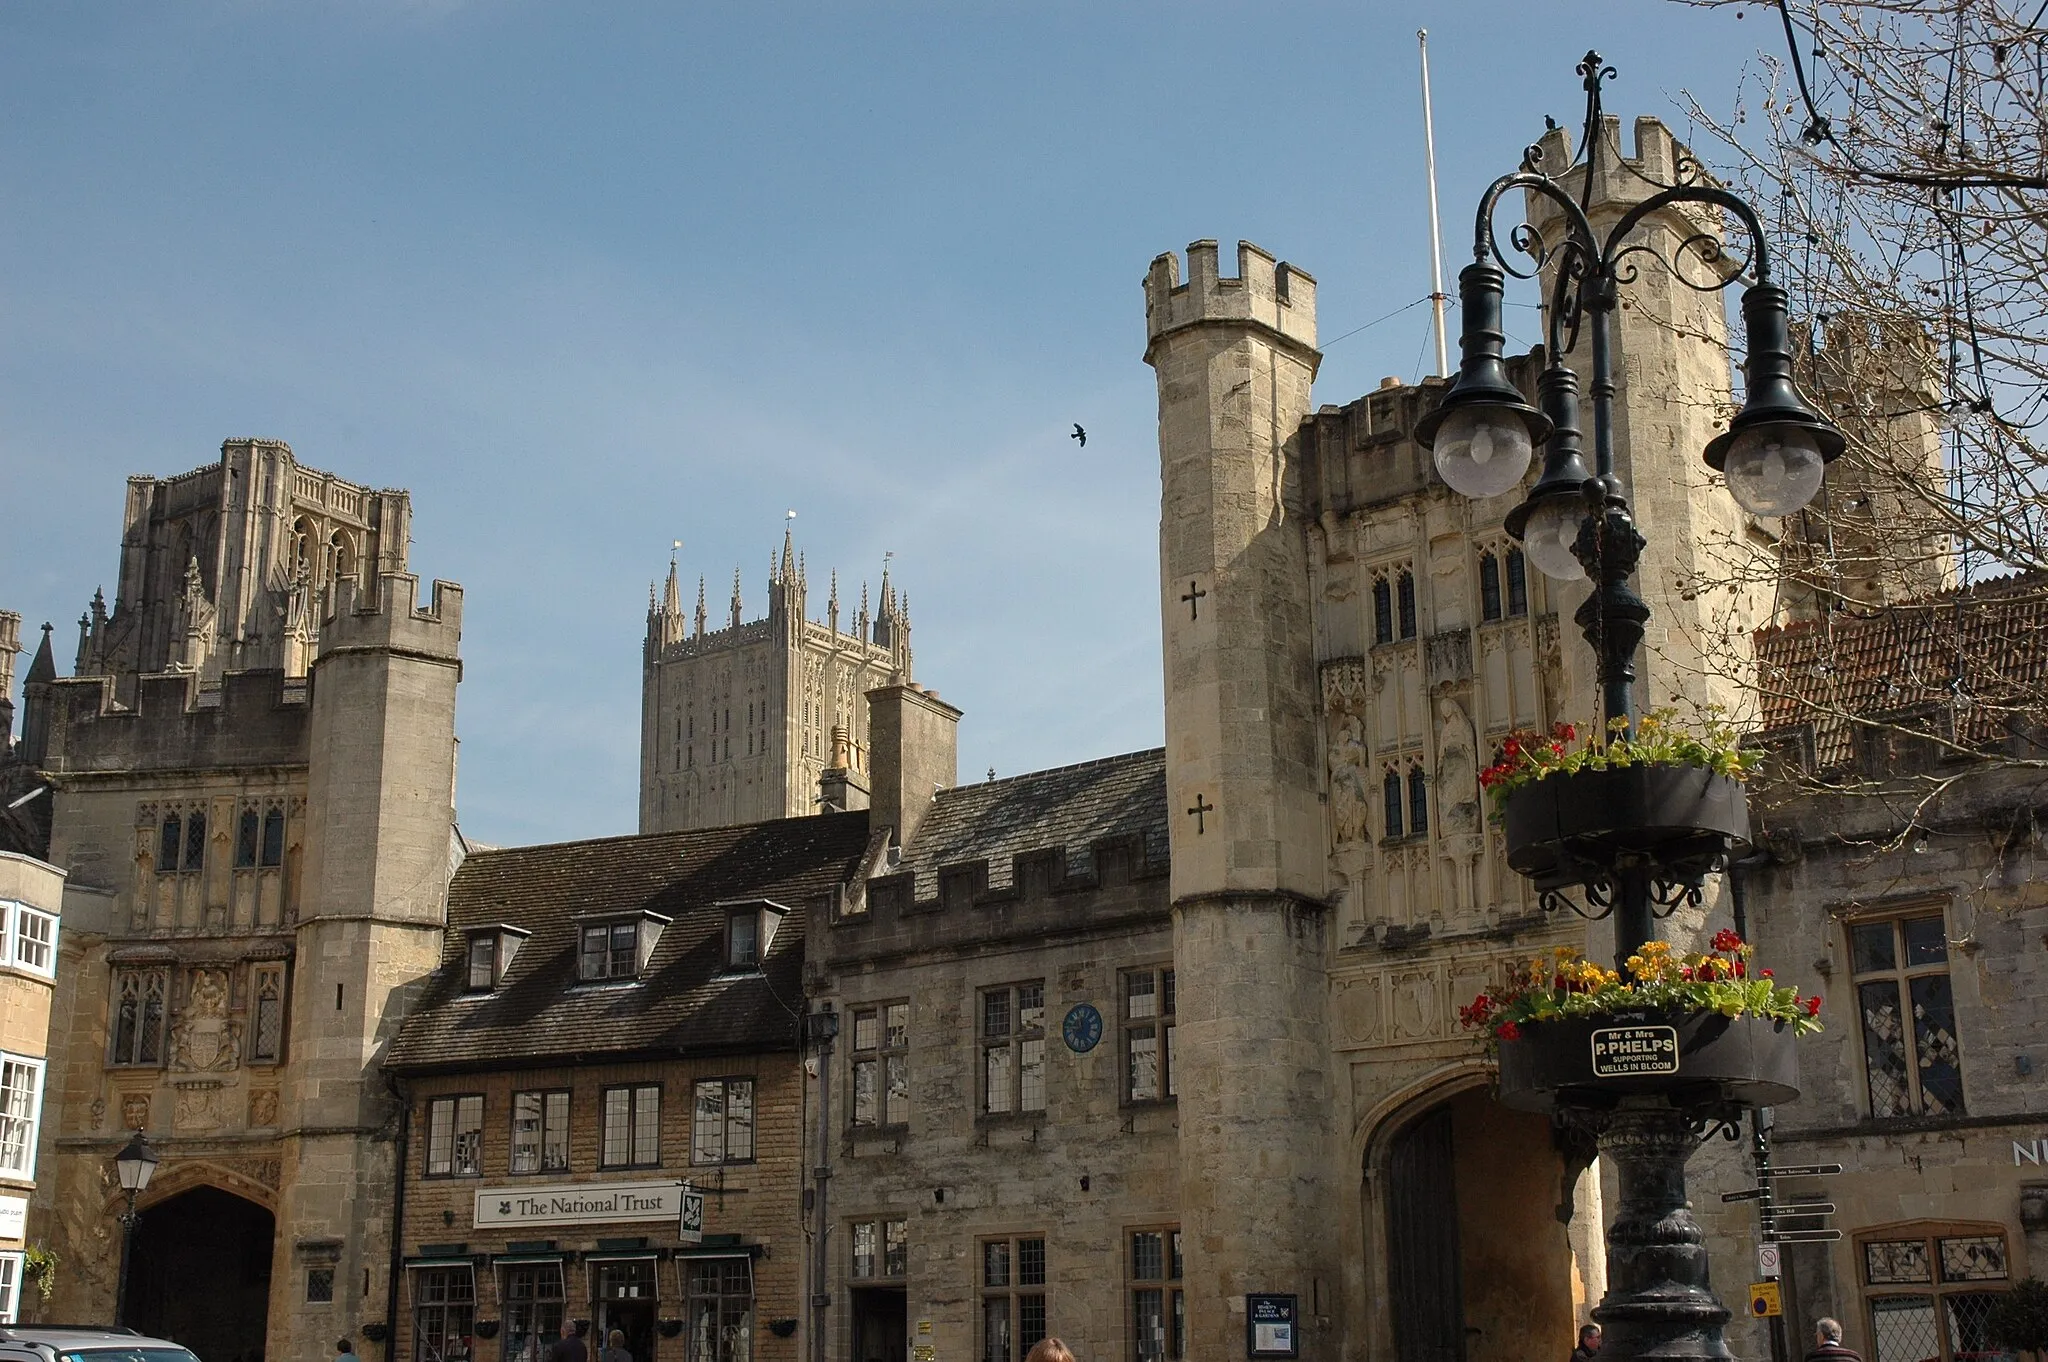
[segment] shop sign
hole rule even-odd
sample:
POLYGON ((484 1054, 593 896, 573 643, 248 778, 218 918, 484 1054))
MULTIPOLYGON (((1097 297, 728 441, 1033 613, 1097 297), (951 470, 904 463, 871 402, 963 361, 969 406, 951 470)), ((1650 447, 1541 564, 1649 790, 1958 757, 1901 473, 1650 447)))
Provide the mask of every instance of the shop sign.
POLYGON ((681 1220, 685 1203, 685 1184, 672 1181, 626 1183, 612 1182, 484 1187, 476 1191, 474 1226, 540 1226, 668 1220, 681 1220))

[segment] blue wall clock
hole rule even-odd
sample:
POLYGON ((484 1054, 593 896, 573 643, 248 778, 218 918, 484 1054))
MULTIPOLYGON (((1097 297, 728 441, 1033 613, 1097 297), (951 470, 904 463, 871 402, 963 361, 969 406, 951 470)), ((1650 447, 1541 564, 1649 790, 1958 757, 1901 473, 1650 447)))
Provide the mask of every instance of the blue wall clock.
POLYGON ((1062 1034, 1067 1047, 1075 1053, 1085 1053, 1093 1049, 1100 1041, 1103 1029, 1102 1015, 1094 1005, 1082 1002, 1070 1009, 1063 1022, 1062 1034))

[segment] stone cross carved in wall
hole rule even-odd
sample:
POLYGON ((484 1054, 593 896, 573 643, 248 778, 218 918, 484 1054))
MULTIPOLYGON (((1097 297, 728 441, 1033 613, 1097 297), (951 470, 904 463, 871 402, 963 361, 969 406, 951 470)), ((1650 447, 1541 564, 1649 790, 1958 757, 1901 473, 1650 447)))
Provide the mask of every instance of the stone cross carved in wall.
POLYGON ((241 1026, 229 1017, 228 974, 224 971, 198 969, 193 972, 185 1010, 173 1030, 173 1068, 187 1072, 221 1072, 236 1068, 241 1026))

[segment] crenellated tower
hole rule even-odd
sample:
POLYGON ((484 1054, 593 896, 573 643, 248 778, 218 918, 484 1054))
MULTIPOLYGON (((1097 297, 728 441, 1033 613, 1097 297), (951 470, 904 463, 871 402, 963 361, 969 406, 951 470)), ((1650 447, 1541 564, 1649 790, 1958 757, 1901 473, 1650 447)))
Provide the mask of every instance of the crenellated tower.
MULTIPOLYGON (((1145 282, 1149 362, 1157 373, 1162 471, 1161 574, 1166 710, 1166 766, 1177 975, 1181 1190, 1189 1335, 1202 1346, 1244 1336, 1247 1291, 1294 1292, 1307 1312, 1334 1289, 1325 1180, 1331 1170, 1325 981, 1327 941, 1317 708, 1298 438, 1317 365, 1314 279, 1241 242, 1237 278, 1220 277, 1215 241, 1191 244, 1185 281, 1172 254, 1154 260, 1145 282)), ((1302 1357, 1335 1358, 1337 1344, 1324 1319, 1305 1318, 1302 1357)))
POLYGON ((911 680, 909 611, 884 567, 880 615, 869 619, 866 588, 850 630, 842 629, 835 572, 822 622, 809 617, 807 563, 787 528, 779 553, 770 558, 765 615, 746 620, 740 574, 736 571, 726 627, 708 631, 702 578, 693 629, 686 631, 674 561, 663 598, 650 606, 644 646, 640 826, 642 832, 672 831, 810 814, 819 810, 819 776, 834 767, 833 732, 846 731, 845 769, 864 784, 869 760, 867 691, 911 680))

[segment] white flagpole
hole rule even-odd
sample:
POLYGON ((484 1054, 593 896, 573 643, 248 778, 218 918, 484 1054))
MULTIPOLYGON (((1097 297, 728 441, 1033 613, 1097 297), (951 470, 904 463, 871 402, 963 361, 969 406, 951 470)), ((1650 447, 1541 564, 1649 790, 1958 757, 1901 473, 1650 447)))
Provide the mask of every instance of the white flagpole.
POLYGON ((1449 369, 1446 327, 1446 294, 1443 287, 1433 128, 1426 29, 1420 29, 1417 34, 1420 53, 1421 87, 1428 201, 1432 291, 1431 297, 1436 345, 1437 377, 1448 376, 1449 369))

